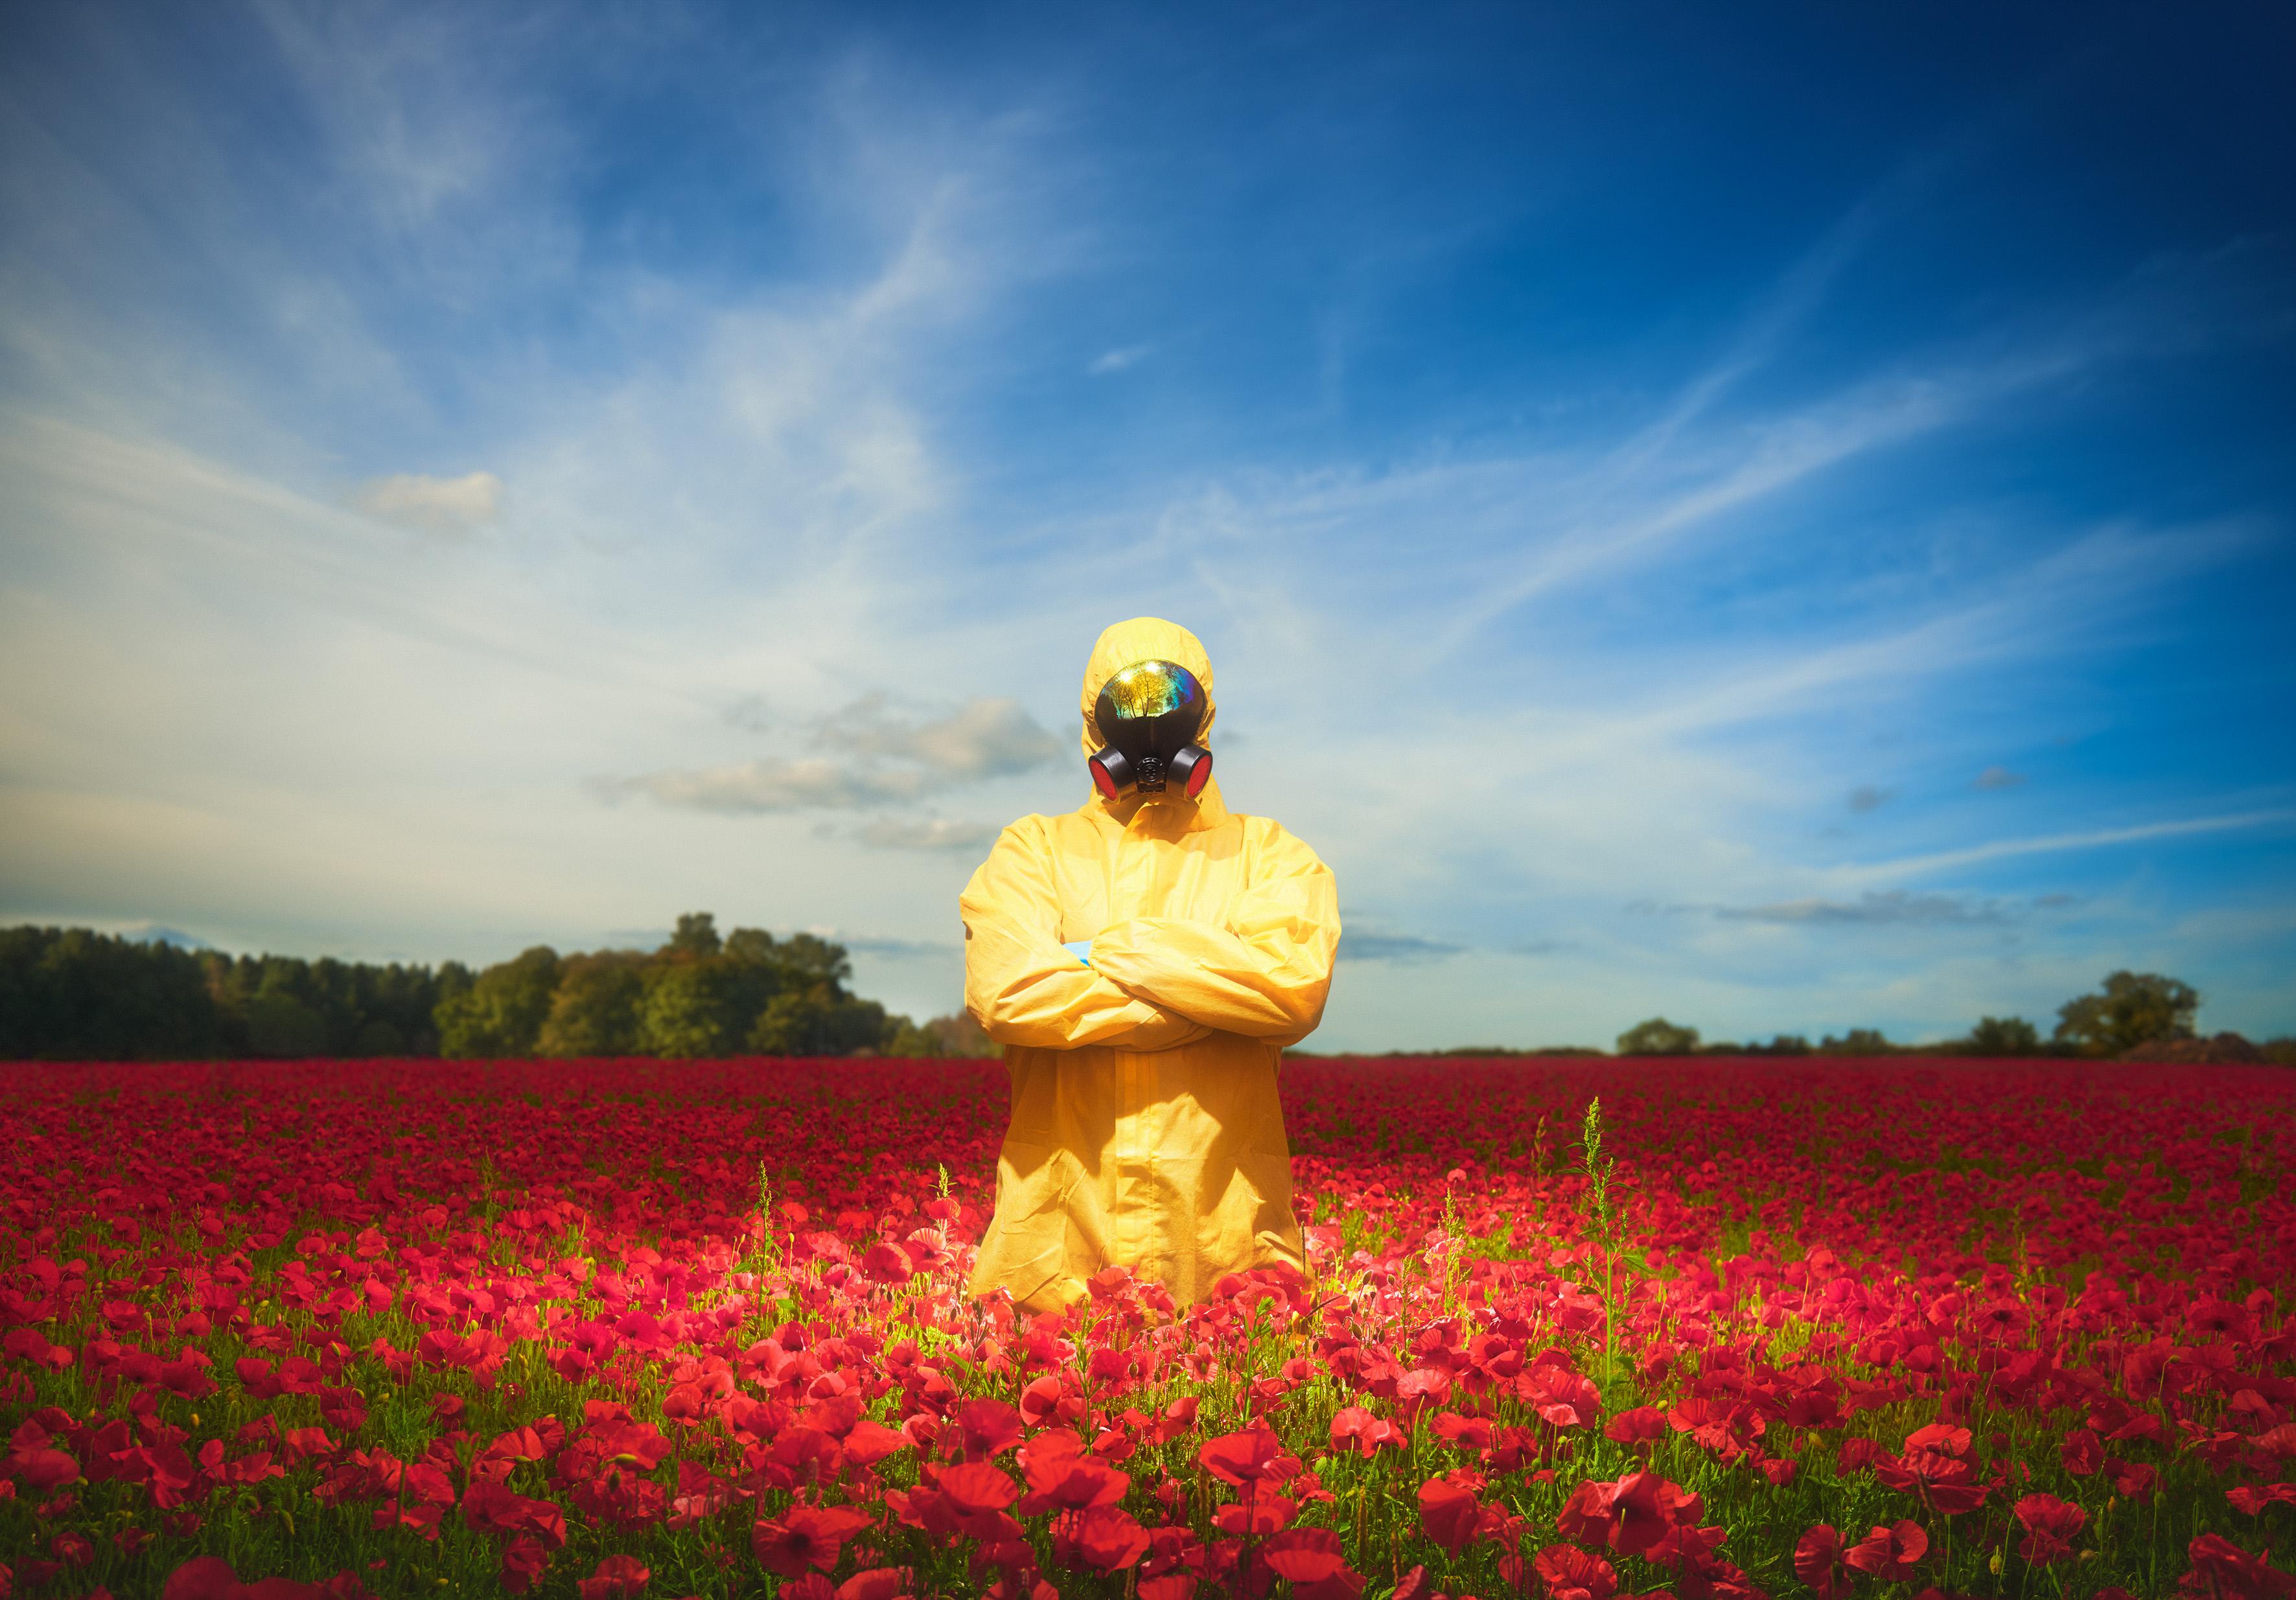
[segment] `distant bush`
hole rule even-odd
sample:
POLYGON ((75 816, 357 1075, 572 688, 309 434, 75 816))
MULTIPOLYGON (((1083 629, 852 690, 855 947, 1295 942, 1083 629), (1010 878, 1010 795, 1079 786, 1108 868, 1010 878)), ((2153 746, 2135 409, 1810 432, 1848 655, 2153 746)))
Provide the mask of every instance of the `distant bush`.
POLYGON ((1693 1054, 1699 1047, 1700 1035, 1696 1029, 1672 1024, 1660 1015, 1643 1021, 1619 1036, 1615 1046, 1620 1055, 1657 1055, 1693 1054))
POLYGON ((1983 1056, 2016 1056, 2039 1054, 2043 1046, 2036 1026, 2021 1017, 1999 1018, 1986 1015, 1972 1030, 1963 1046, 1969 1054, 1983 1056))
POLYGON ((1849 1030, 1840 1038, 1828 1035, 1823 1038, 1816 1048, 1819 1054, 1830 1055, 1877 1055, 1891 1054, 1894 1048, 1879 1030, 1858 1028, 1849 1030))
POLYGON ((2202 996, 2186 983, 2158 974, 2123 971, 2108 975, 2100 992, 2078 997, 2062 1007, 2054 1040, 2091 1056, 2112 1056, 2157 1040, 2191 1038, 2202 996))
POLYGON ((921 1025, 904 1024, 883 1053, 887 1055, 941 1058, 984 1058, 1000 1055, 1003 1048, 989 1038, 971 1013, 960 1011, 952 1014, 932 1018, 921 1025))

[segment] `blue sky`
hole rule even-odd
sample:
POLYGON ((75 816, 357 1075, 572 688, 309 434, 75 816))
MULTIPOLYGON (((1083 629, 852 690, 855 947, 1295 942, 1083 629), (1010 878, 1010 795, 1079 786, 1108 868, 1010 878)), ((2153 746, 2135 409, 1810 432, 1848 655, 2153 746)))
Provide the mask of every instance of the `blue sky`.
POLYGON ((1233 807, 1281 817, 1333 865, 1348 928, 1324 1047, 1602 1041, 1656 1011, 1728 1038, 1879 1025, 1896 1038, 1944 1038, 1984 1013, 2038 1020, 2118 966, 2172 972, 2202 989, 2204 1027, 2296 1030, 2296 116, 2281 85, 2291 29, 2265 7, 2004 15, 1996 8, 1160 8, 340 7, 15 9, 0 86, 0 917, 179 929, 227 948, 431 959, 652 939, 680 910, 849 939, 866 991, 922 1015, 955 1001, 955 894, 1002 822, 1081 802, 1074 684, 1102 625, 1156 612, 1198 630, 1219 674, 1221 780, 1233 807))

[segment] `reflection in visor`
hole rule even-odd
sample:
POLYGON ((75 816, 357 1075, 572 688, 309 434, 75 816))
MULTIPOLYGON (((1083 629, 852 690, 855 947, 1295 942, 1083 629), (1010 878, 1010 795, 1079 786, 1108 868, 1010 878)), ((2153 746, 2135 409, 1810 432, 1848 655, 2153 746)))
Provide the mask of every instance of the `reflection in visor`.
MULTIPOLYGON (((1117 719, 1128 721, 1162 716, 1191 708, 1201 709, 1202 696, 1197 679, 1186 669, 1170 661, 1153 660, 1129 666, 1112 677, 1103 688, 1100 703, 1111 709, 1117 719)), ((1103 737, 1111 736, 1110 729, 1102 728, 1103 737)))

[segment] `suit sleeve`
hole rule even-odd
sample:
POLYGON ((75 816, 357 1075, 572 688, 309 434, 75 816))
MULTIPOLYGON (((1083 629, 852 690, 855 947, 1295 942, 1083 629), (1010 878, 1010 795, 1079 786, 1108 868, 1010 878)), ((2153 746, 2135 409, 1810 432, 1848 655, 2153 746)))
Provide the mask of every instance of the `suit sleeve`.
POLYGON ((1010 1046, 1060 1049, 1097 1045, 1141 1051, 1162 1050, 1203 1037, 1210 1030, 1150 1000, 1135 997, 1062 947, 1057 892, 1041 825, 1030 817, 1006 828, 959 898, 965 932, 965 1006, 992 1039, 1010 1046))
POLYGON ((1272 827, 1256 844, 1250 878, 1223 925, 1173 919, 1136 918, 1114 925, 1093 939, 1093 965, 1127 992, 1215 1030, 1292 1043, 1313 1030, 1322 1016, 1340 931, 1333 875, 1309 848, 1279 827, 1272 827))

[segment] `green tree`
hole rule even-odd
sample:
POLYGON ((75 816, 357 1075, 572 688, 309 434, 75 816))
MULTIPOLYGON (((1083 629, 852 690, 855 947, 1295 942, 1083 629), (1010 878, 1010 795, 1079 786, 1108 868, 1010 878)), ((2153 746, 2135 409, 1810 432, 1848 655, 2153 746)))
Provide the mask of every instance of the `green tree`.
POLYGON ((715 961, 672 962, 651 965, 644 974, 642 992, 636 1003, 637 1046, 641 1052, 671 1060, 729 1055, 740 1037, 734 1030, 734 1012, 724 968, 715 961))
POLYGON ((852 974, 849 955, 843 947, 802 931, 790 937, 776 947, 776 960, 801 981, 816 981, 840 986, 850 982, 852 974))
POLYGON ((256 1055, 281 1058, 309 1058, 340 1053, 330 1050, 328 1019, 313 1006, 283 987, 259 991, 241 1008, 239 1016, 250 1051, 256 1055))
POLYGON ((0 931, 0 1058, 179 1058, 214 1055, 222 1044, 220 1022, 199 957, 169 945, 111 937, 86 930, 23 926, 0 931))
POLYGON ((532 1054, 552 1005, 562 964, 555 951, 547 947, 533 947, 512 960, 480 972, 467 990, 439 1003, 436 1015, 441 1054, 458 1059, 520 1057, 532 1054))
POLYGON ((644 990, 642 957, 623 951, 567 957, 537 1044, 537 1054, 559 1058, 619 1056, 639 1052, 638 1005, 644 990))
POLYGON ((819 982, 778 993, 763 1009, 747 1038, 750 1050, 760 1054, 808 1057, 848 1055, 865 1051, 876 1054, 893 1043, 900 1024, 878 1003, 852 997, 833 983, 819 982))
POLYGON ((682 914, 678 918, 675 931, 664 949, 665 954, 695 959, 705 959, 720 954, 721 940, 715 926, 714 915, 707 912, 682 914))
POLYGON ((1621 1055, 1656 1055, 1689 1054, 1697 1051, 1701 1036, 1696 1029, 1672 1024, 1660 1015, 1641 1022, 1617 1037, 1616 1052, 1621 1055))
POLYGON ((1982 1018, 1972 1030, 1964 1046, 1968 1053, 1980 1056, 1996 1057, 2026 1055, 2038 1053, 2042 1044, 2034 1024, 2020 1017, 1997 1018, 1988 1015, 1982 1018))
POLYGON ((353 1050, 359 1054, 436 1054, 437 1038, 433 1013, 442 994, 449 964, 436 971, 419 965, 394 964, 381 967, 358 965, 354 971, 361 1021, 353 1050))
POLYGON ((2123 970, 2108 975, 2099 993, 2079 997, 2060 1008, 2054 1040, 2092 1056, 2112 1056, 2154 1040, 2191 1037, 2202 997, 2186 983, 2158 974, 2136 973, 2123 970))
POLYGON ((731 959, 753 964, 777 965, 781 964, 780 948, 769 931, 746 928, 737 928, 726 937, 721 953, 731 959))
POLYGON ((1891 1054, 1893 1047, 1879 1030, 1853 1028, 1839 1039, 1830 1035, 1824 1037, 1817 1047, 1819 1054, 1839 1055, 1876 1055, 1891 1054))
POLYGON ((725 1036, 728 1051, 742 1046, 760 1014, 774 997, 790 987, 808 981, 804 972, 788 959, 789 945, 778 944, 767 931, 739 927, 727 936, 717 964, 720 972, 720 993, 726 1013, 725 1036))
POLYGON ((890 1055, 931 1058, 982 1058, 1000 1055, 1003 1048, 991 1040, 969 1013, 961 1011, 952 1014, 935 1017, 919 1026, 903 1015, 891 1018, 892 1030, 883 1053, 890 1055))

